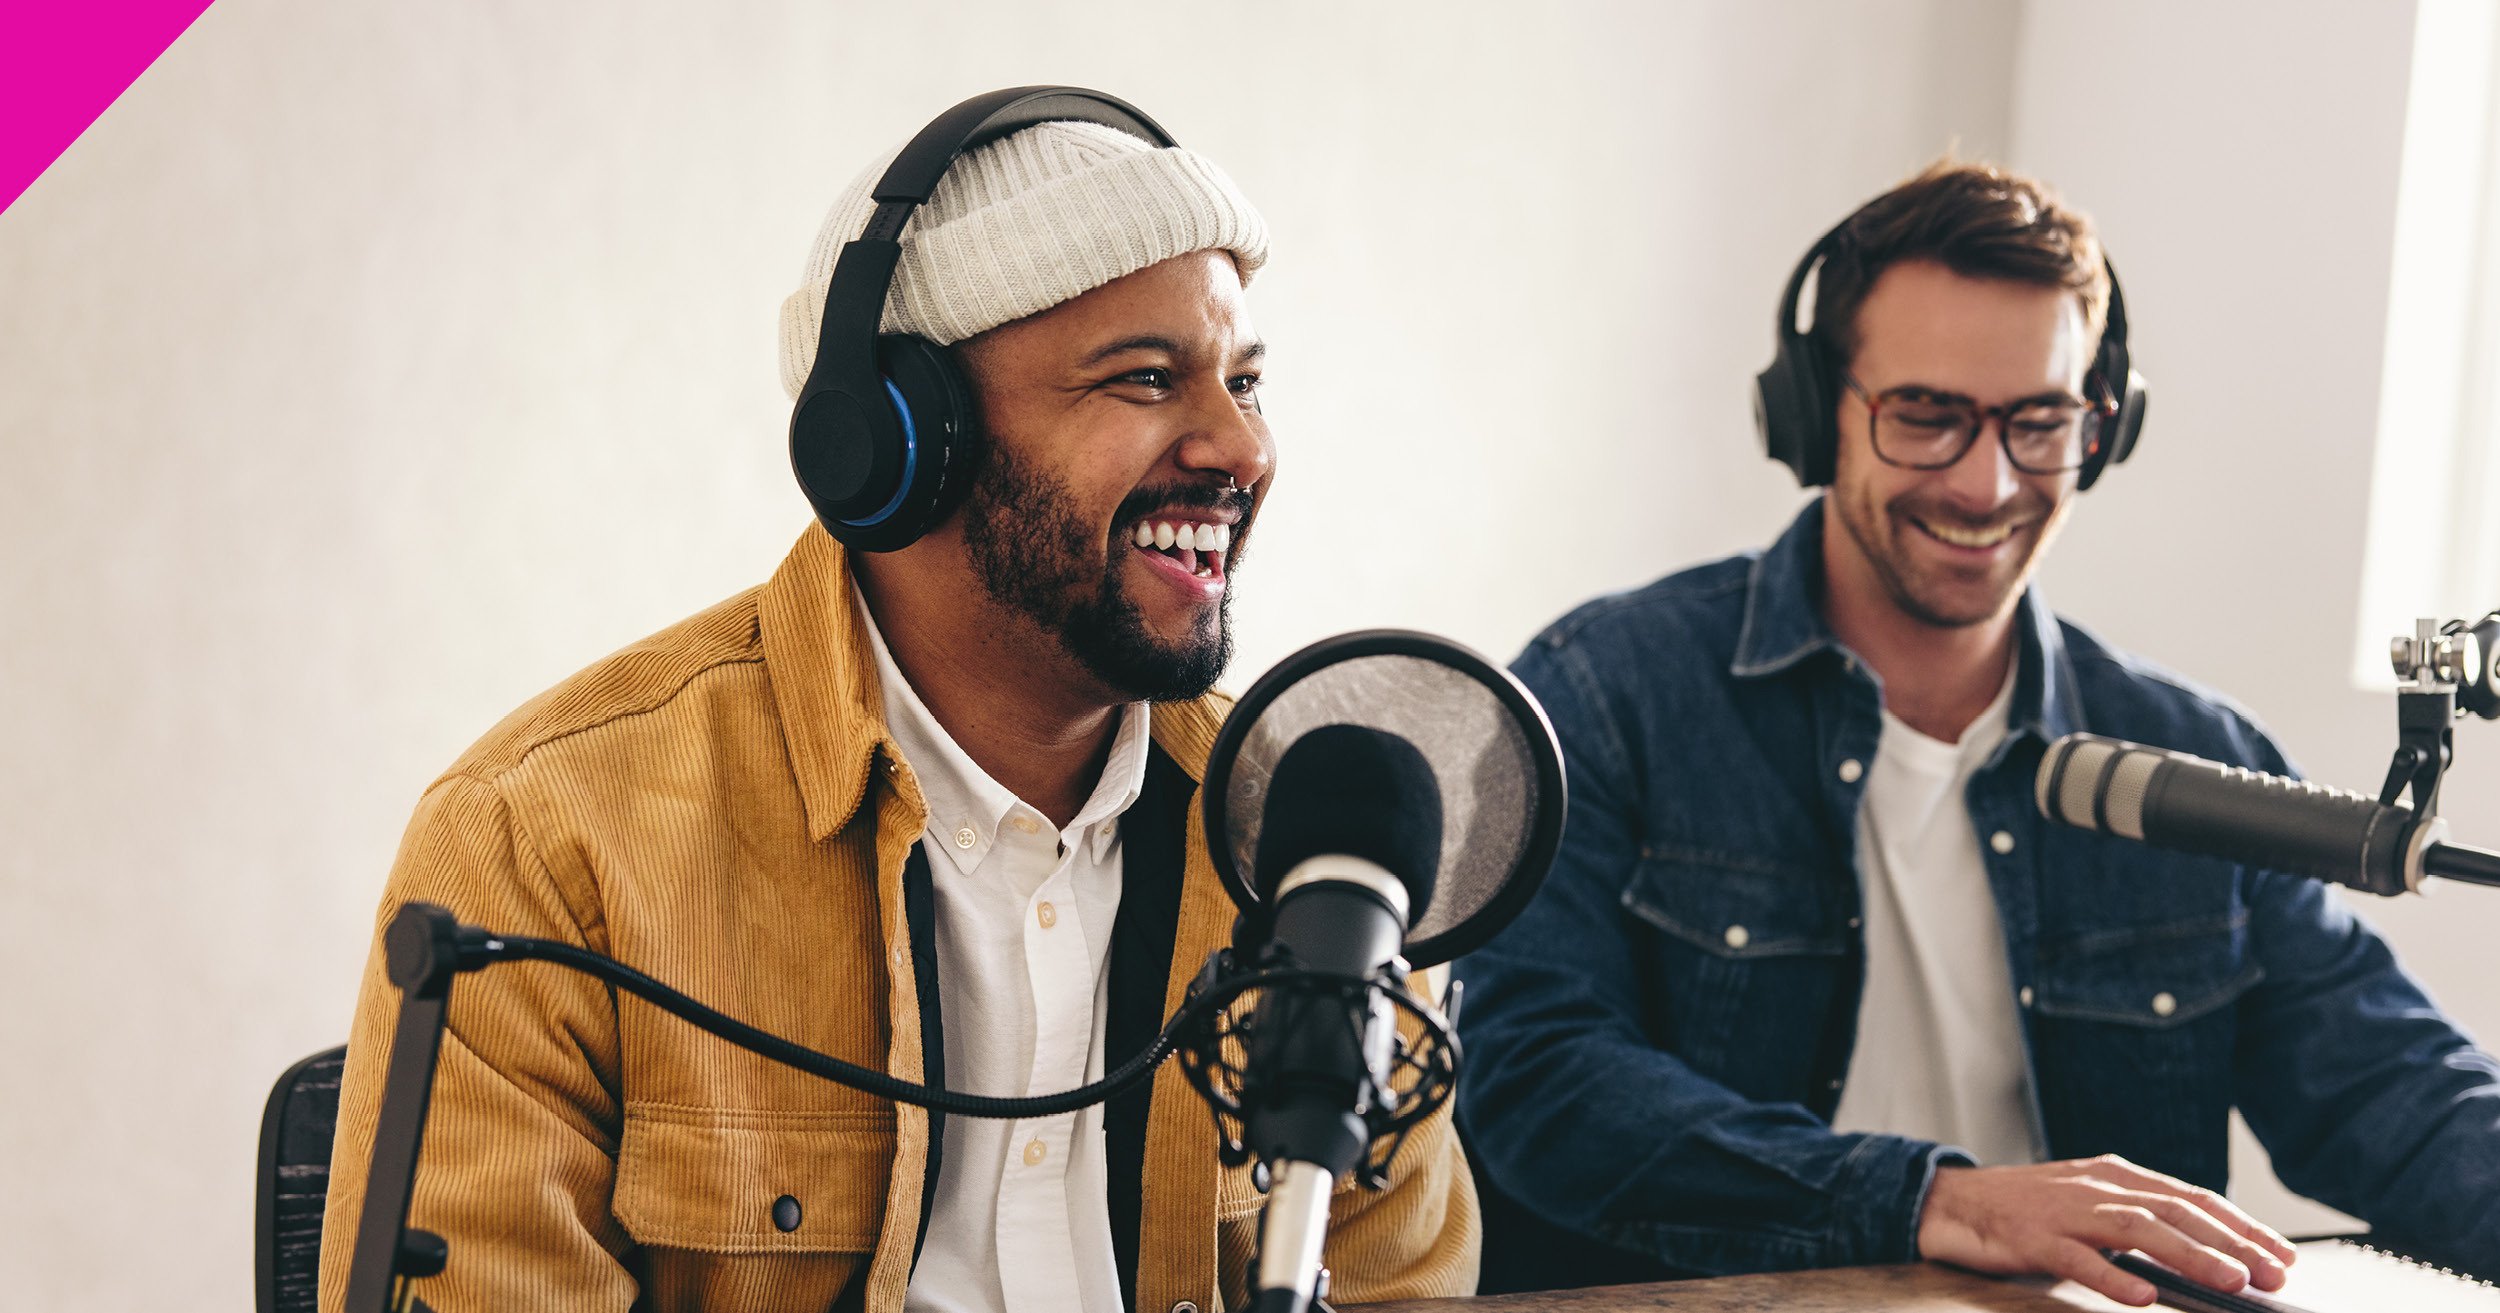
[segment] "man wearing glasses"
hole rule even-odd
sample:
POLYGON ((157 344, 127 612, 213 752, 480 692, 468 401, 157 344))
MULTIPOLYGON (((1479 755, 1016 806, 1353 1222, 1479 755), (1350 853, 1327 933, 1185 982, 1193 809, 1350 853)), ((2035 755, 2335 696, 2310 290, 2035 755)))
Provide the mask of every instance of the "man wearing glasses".
POLYGON ((2082 729, 2283 773, 2283 756, 2243 712, 2058 620, 2027 583, 2080 491, 2134 438, 2122 318, 2092 229, 2033 180, 1946 162, 1868 204, 1818 246, 1814 328, 1789 335, 1765 382, 1765 439, 1807 482, 1831 485, 1768 551, 1702 566, 1579 608, 1532 642, 1515 667, 1551 714, 1568 756, 1570 811, 1560 860, 1526 914, 1460 970, 1469 985, 1461 1114, 1487 1197, 1486 1288, 1938 1259, 1988 1271, 2055 1273, 2137 1305, 2155 1292, 2102 1254, 2134 1248, 2223 1289, 2281 1287, 2292 1248, 2226 1201, 2229 1112, 2241 1109, 2288 1183, 2443 1261, 2500 1272, 2500 1068, 2440 1015, 2374 934, 2312 882, 2047 825, 2030 804, 2044 744, 2082 729))

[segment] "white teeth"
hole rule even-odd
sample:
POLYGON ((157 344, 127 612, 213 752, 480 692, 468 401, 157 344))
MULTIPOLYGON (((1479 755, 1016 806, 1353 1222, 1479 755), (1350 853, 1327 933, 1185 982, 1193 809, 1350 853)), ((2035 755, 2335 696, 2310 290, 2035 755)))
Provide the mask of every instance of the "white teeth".
POLYGON ((1231 525, 1209 523, 1139 521, 1130 537, 1138 548, 1159 550, 1190 549, 1201 553, 1229 551, 1233 536, 1231 525))
POLYGON ((2010 536, 2014 526, 2009 524, 1983 530, 1969 530, 1947 525, 1921 521, 1922 525, 1933 535, 1951 544, 1968 548, 1983 548, 1993 546, 2010 536))

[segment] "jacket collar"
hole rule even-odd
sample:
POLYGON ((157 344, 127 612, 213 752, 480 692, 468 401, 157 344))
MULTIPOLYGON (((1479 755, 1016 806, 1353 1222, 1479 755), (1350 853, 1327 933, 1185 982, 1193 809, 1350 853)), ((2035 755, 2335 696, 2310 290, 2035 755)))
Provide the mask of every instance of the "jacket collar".
MULTIPOLYGON (((1744 615, 1729 672, 1734 679, 1757 679, 1779 674, 1824 650, 1846 651, 1829 629, 1818 602, 1822 586, 1824 498, 1817 496, 1806 505, 1779 539, 1754 562, 1748 577, 1744 615)), ((2075 679, 2059 623, 2033 586, 2020 597, 2015 628, 2019 663, 2009 714, 2009 733, 1997 756, 2026 733, 2047 742, 2081 727, 2082 717, 2075 679)))
MULTIPOLYGON (((880 753, 892 771, 903 758, 886 721, 874 652, 854 604, 845 548, 812 523, 762 590, 758 604, 762 651, 813 839, 822 842, 851 823, 864 799, 880 753)), ((1195 783, 1200 781, 1227 703, 1212 695, 1187 702, 1158 704, 1151 720, 1152 738, 1195 783)))

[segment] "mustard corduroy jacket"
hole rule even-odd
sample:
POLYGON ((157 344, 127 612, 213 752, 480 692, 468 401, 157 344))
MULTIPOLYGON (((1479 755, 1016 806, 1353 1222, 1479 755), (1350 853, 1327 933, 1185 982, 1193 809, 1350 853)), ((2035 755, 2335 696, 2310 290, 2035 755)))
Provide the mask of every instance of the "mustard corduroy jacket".
MULTIPOLYGON (((813 525, 769 582, 597 663, 516 711, 463 756, 421 800, 388 882, 350 1040, 325 1224, 320 1307, 340 1310, 399 995, 385 977, 379 930, 403 902, 429 900, 494 931, 564 940, 625 961, 739 1018, 817 1050, 914 1080, 923 1077, 921 1015, 902 876, 926 819, 916 779, 888 733, 869 642, 854 618, 843 550, 813 525)), ((511 963, 459 978, 443 1043, 409 1222, 450 1241, 450 1268, 417 1289, 440 1312, 639 1309, 822 1313, 841 1302, 877 1313, 901 1311, 921 1225, 930 1118, 744 1053, 592 978, 546 963, 511 963), (773 1215, 783 1195, 799 1201, 799 1225, 784 1232, 773 1215)), ((1146 1122, 1136 1287, 1140 1311, 1242 1306, 1260 1201, 1245 1169, 1221 1169, 1211 1119, 1174 1064, 1154 1076, 1146 1122)), ((1445 1108, 1401 1151, 1386 1191, 1339 1190, 1325 1255, 1340 1302, 1469 1293, 1478 1270, 1477 1202, 1445 1108)), ((1179 918, 1162 1008, 1169 1015, 1207 954, 1227 940, 1234 912, 1209 863, 1193 790, 1179 918)), ((1154 741, 1196 784, 1226 705, 1212 698, 1155 708, 1154 741)))

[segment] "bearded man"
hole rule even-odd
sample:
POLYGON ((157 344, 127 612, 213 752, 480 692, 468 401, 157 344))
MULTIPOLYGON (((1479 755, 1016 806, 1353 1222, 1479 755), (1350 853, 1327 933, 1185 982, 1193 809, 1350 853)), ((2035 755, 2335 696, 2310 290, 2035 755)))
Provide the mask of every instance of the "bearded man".
POLYGON ((2500 1067, 2441 1015, 2368 927, 2314 881, 2052 826, 2034 811, 2031 784, 2048 742, 2086 730, 2282 774, 2283 756, 2243 711, 2051 614, 2029 581, 2086 486, 2129 449, 2144 410, 2113 277, 2087 222, 2032 179, 1948 162, 1870 202, 1819 243, 1792 281, 1789 301, 1819 265, 1811 333, 1783 316, 1781 358, 1762 376, 1765 438, 1806 484, 1830 484, 1767 551, 1703 565, 1577 609, 1529 644, 1515 670, 1549 710, 1569 761, 1570 813, 1558 864, 1523 916, 1468 962, 1462 1115, 1488 1190, 1487 1287, 1940 1259, 1990 1272, 2053 1272, 2135 1305, 2154 1291, 2103 1253, 2136 1248, 2213 1287, 2279 1289, 2295 1251, 2226 1200, 2229 1114, 2241 1111, 2287 1183, 2443 1260, 2500 1273, 2500 1067))
MULTIPOLYGON (((974 1093, 1017 1097, 1079 1086, 1144 1047, 1233 919, 1197 828, 1199 777, 1226 704, 1208 692, 1228 659, 1231 582, 1275 466, 1245 288, 1268 254, 1264 222, 1211 161, 1098 123, 1048 121, 962 152, 904 227, 880 327, 936 343, 970 385, 980 427, 962 505, 899 550, 854 553, 811 525, 772 580, 598 663, 522 708, 463 756, 424 796, 388 885, 381 916, 421 899, 499 932, 561 939, 630 963, 753 1025, 849 1061, 974 1093)), ((410 1221, 449 1239, 452 1263, 423 1290, 435 1309, 1175 1310, 1241 1305, 1260 1200, 1247 1169, 1222 1169, 1211 1119, 1174 1066, 1105 1108, 1017 1121, 932 1116, 802 1075, 723 1044, 582 975, 520 965, 474 976, 455 992, 410 1221)), ((1344 1299, 1463 1293, 1473 1286, 1477 1246, 1472 1189, 1445 1117, 1407 1147, 1386 1190, 1340 1193, 1325 1256, 1344 1299)), ((396 1001, 377 940, 353 1030, 327 1216, 322 1305, 339 1307, 396 1001)), ((836 203, 783 319, 783 374, 794 398, 809 378, 837 253, 870 223, 880 162, 836 203)))

